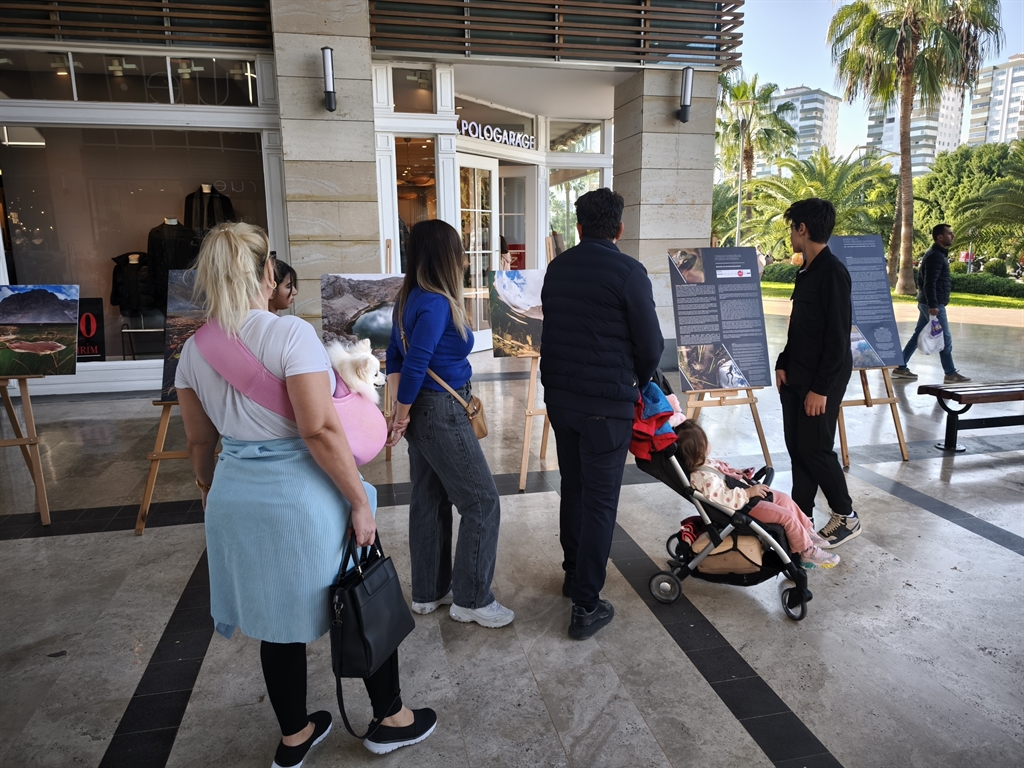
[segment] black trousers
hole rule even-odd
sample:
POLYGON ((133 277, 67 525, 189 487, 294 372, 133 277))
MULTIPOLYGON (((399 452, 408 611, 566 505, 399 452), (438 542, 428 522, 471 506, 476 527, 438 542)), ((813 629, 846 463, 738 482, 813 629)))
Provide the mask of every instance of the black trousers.
POLYGON ((793 484, 791 497, 808 517, 812 516, 816 494, 820 486, 834 514, 847 515, 852 511, 852 502, 849 495, 844 471, 834 450, 835 436, 839 412, 849 379, 848 375, 826 394, 826 411, 822 416, 808 417, 804 409, 804 400, 810 388, 804 386, 783 386, 780 390, 785 440, 792 464, 793 484))
MULTIPOLYGON (((302 643, 280 644, 263 641, 260 646, 261 662, 269 697, 280 725, 282 734, 286 736, 295 734, 304 729, 309 721, 306 706, 307 679, 306 646, 302 643)), ((363 680, 372 704, 374 719, 381 719, 397 713, 402 707, 399 683, 398 650, 370 677, 363 680)))
POLYGON ((566 409, 548 407, 548 415, 555 435, 561 482, 560 521, 560 540, 563 551, 563 570, 574 572, 571 596, 573 602, 591 610, 597 606, 601 590, 604 585, 626 457, 632 432, 632 420, 591 416, 566 409))

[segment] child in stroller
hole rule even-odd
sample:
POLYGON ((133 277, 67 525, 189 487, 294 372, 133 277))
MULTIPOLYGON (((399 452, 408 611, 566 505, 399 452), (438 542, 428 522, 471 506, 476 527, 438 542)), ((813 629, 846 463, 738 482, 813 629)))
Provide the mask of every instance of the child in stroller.
POLYGON ((831 568, 839 564, 839 556, 820 548, 825 541, 814 530, 812 522, 787 494, 753 482, 754 470, 741 471, 710 457, 710 445, 704 430, 694 421, 686 421, 676 430, 678 447, 677 456, 693 487, 711 502, 736 510, 744 509, 752 500, 754 504, 749 515, 760 522, 781 524, 793 551, 799 552, 801 564, 805 569, 831 568))

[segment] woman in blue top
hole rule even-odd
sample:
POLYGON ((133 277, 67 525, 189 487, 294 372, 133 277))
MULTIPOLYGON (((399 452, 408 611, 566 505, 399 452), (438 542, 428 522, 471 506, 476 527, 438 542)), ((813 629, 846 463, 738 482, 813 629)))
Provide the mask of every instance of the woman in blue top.
POLYGON ((467 263, 458 232, 444 221, 430 220, 416 224, 409 235, 405 281, 397 299, 387 361, 389 391, 398 395, 392 411, 388 446, 394 446, 404 434, 408 441, 412 490, 409 531, 414 612, 427 614, 449 603, 451 619, 493 628, 511 624, 515 614, 496 600, 490 587, 495 565, 501 506, 491 472, 465 411, 455 398, 427 374, 428 367, 468 402, 471 395, 469 355, 473 348, 473 337, 468 328, 463 298, 463 278, 467 263), (462 516, 452 567, 452 504, 462 516))

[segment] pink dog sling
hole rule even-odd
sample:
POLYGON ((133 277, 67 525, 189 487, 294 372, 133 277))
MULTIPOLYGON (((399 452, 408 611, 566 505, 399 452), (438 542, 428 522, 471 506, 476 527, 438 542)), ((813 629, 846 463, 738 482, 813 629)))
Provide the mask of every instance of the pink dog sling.
MULTIPOLYGON (((231 386, 250 399, 271 411, 291 421, 296 420, 284 381, 273 374, 258 360, 238 337, 231 338, 211 319, 194 334, 196 346, 202 356, 231 386)), ((373 459, 382 449, 387 438, 387 426, 383 414, 374 404, 359 394, 350 391, 340 377, 336 376, 336 386, 333 401, 357 465, 364 465, 373 459)))

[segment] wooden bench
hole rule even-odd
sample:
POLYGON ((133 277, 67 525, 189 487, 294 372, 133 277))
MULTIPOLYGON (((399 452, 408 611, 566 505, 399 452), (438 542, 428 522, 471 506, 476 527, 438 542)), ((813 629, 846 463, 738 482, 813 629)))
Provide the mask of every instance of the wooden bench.
POLYGON ((947 414, 945 438, 944 442, 935 444, 937 448, 948 451, 961 452, 966 449, 956 443, 958 430, 1024 425, 1024 415, 983 418, 959 419, 960 415, 966 412, 975 404, 1019 401, 1024 400, 1024 379, 1007 382, 981 383, 969 383, 945 386, 941 385, 923 385, 918 387, 918 394, 935 396, 940 406, 947 414), (965 406, 958 410, 953 410, 946 402, 951 401, 965 406))

